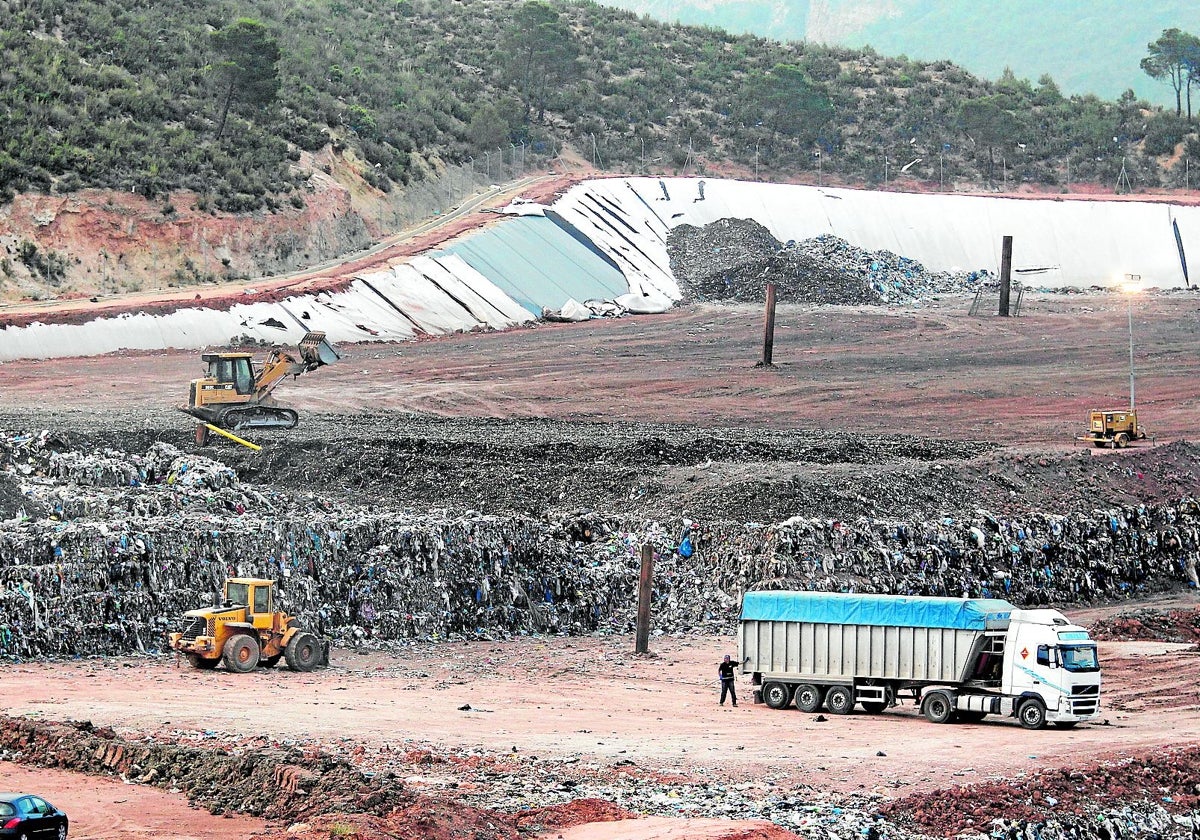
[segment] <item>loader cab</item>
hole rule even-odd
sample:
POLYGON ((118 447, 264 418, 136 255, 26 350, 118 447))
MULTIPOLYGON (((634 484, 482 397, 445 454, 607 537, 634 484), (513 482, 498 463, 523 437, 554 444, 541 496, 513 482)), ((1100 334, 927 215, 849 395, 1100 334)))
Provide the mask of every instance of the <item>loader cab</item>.
POLYGON ((224 354, 204 354, 201 359, 207 364, 207 377, 219 384, 232 385, 237 394, 253 394, 255 379, 251 353, 226 353, 224 354))
POLYGON ((230 579, 226 581, 224 596, 225 602, 247 608, 247 620, 257 626, 270 626, 272 616, 274 612, 273 589, 275 581, 264 579, 230 579))

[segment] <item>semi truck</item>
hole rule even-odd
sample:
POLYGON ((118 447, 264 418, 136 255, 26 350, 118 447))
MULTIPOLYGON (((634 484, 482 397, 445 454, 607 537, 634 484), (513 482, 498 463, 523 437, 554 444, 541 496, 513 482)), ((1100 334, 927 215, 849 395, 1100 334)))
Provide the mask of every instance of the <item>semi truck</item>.
POLYGON ((738 631, 742 674, 751 674, 756 700, 778 710, 792 706, 809 713, 823 708, 836 715, 850 714, 858 703, 865 712, 879 714, 909 698, 931 723, 978 722, 987 716, 1014 717, 1026 729, 1042 729, 1048 724, 1065 730, 1099 715, 1101 675, 1096 646, 1085 628, 1072 624, 1061 612, 1051 609, 1019 609, 1004 600, 778 591, 746 592, 738 631))

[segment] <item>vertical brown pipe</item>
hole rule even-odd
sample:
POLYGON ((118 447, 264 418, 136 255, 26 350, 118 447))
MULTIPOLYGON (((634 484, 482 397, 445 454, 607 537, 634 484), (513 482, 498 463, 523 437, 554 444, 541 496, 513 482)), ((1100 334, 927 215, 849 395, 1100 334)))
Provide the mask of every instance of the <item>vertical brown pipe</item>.
POLYGON ((653 566, 653 547, 649 544, 643 544, 641 551, 641 569, 639 585, 635 653, 647 653, 650 627, 651 607, 651 589, 653 566))
POLYGON ((771 366, 773 353, 773 338, 775 323, 776 297, 776 288, 774 282, 769 282, 766 287, 766 310, 762 361, 761 366, 771 366))
POLYGON ((1002 242, 1002 252, 1000 285, 999 316, 1010 316, 1010 298, 1013 236, 1004 236, 1002 242))

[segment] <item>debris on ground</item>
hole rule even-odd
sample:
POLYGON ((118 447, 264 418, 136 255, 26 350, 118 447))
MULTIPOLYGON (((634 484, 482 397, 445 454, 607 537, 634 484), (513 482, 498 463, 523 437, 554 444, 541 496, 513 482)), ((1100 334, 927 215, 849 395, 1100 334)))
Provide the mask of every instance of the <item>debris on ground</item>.
POLYGON ((966 832, 989 833, 998 838, 1050 837, 1059 840, 1070 838, 1109 840, 1131 836, 1190 836, 1200 825, 1193 816, 1200 806, 1200 748, 1192 747, 1090 764, 1073 769, 1046 769, 1021 779, 954 787, 926 794, 915 794, 883 805, 880 810, 891 819, 933 836, 948 837, 966 832))

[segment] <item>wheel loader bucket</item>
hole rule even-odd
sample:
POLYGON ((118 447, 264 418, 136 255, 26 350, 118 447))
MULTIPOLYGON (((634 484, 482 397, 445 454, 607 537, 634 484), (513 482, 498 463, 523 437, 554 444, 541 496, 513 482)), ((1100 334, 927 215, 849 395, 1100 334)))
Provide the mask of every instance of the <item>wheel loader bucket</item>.
POLYGON ((332 364, 340 359, 339 355, 330 343, 326 340, 324 332, 309 331, 297 346, 302 359, 309 365, 315 368, 324 365, 332 364))

